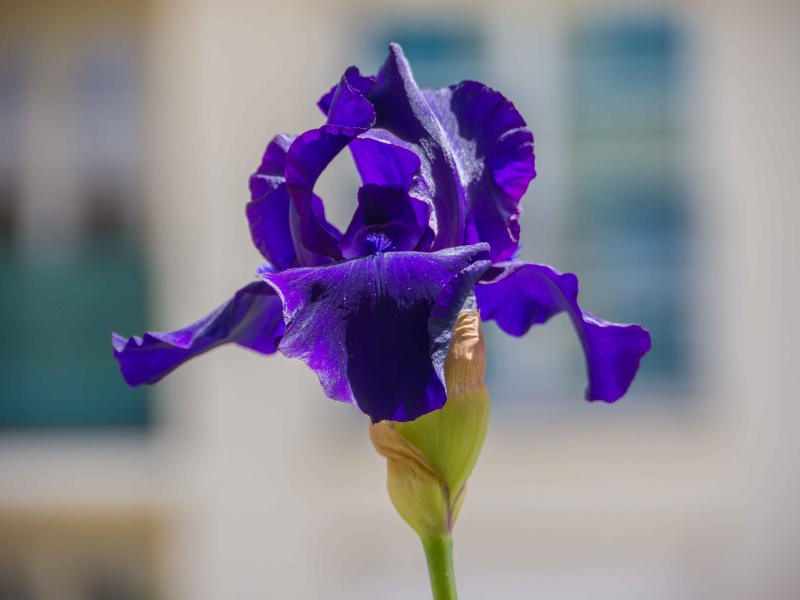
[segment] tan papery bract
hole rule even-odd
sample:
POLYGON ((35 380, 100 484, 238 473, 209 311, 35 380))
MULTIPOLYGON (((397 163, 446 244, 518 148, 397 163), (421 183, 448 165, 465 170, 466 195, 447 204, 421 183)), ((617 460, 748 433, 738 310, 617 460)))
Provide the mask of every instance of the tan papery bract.
POLYGON ((450 348, 445 360, 444 370, 448 393, 448 397, 483 386, 484 382, 486 363, 486 347, 482 332, 479 312, 475 310, 461 311, 454 327, 450 348))
POLYGON ((388 479, 387 484, 389 494, 393 504, 400 515, 421 537, 433 537, 443 531, 447 531, 450 509, 448 500, 443 492, 448 486, 441 475, 421 452, 407 440, 396 432, 392 422, 383 421, 371 426, 370 431, 371 440, 378 453, 387 458, 388 479))

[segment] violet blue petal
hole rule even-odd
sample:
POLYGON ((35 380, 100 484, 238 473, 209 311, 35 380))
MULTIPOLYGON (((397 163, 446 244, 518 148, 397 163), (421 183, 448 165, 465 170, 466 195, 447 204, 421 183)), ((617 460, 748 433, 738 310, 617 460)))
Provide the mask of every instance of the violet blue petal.
POLYGON ((285 356, 302 360, 317 374, 327 397, 352 404, 375 422, 383 420, 409 421, 442 407, 446 399, 443 366, 456 316, 477 279, 491 264, 485 259, 489 246, 479 244, 432 253, 404 252, 382 253, 318 268, 302 268, 262 275, 263 279, 275 288, 282 298, 286 330, 278 348, 285 356))
MULTIPOLYGON (((124 338, 112 332, 112 341, 115 357, 119 363, 123 377, 130 386, 155 383, 183 363, 222 344, 235 343, 263 354, 273 354, 284 331, 283 315, 281 301, 272 288, 262 281, 255 281, 237 291, 231 299, 206 316, 186 328, 171 332, 149 332, 140 337, 124 338)), ((269 268, 263 268, 260 273, 269 272, 269 268)))
POLYGON ((371 89, 372 85, 363 86, 362 81, 370 81, 374 78, 361 78, 356 70, 357 79, 352 77, 352 66, 341 79, 333 94, 327 113, 326 124, 356 129, 365 131, 375 124, 375 111, 373 105, 365 96, 365 92, 371 89))
MULTIPOLYGON (((419 176, 426 184, 427 199, 433 207, 432 214, 436 236, 431 249, 435 250, 462 245, 464 236, 466 201, 466 191, 458 172, 458 167, 449 141, 443 128, 414 80, 410 67, 399 45, 391 43, 389 56, 377 75, 376 81, 365 97, 374 104, 376 115, 375 128, 386 130, 418 155, 421 161, 419 176)), ((365 159, 363 154, 355 157, 358 163, 365 159)), ((359 171, 366 170, 359 164, 359 171)))
POLYGON ((342 254, 347 258, 353 258, 374 252, 363 245, 366 236, 382 234, 388 243, 386 250, 404 251, 413 250, 422 238, 428 223, 428 205, 409 196, 406 190, 401 186, 366 184, 358 191, 358 206, 348 228, 341 241, 342 254))
POLYGON ((283 134, 275 137, 266 148, 261 165, 250 179, 251 202, 247 204, 246 211, 253 243, 265 258, 279 270, 295 266, 297 258, 290 227, 290 198, 286 187, 284 174, 286 152, 296 137, 283 134))
POLYGON ((404 142, 386 130, 372 129, 352 140, 349 147, 364 184, 399 185, 408 191, 408 195, 419 202, 414 204, 425 219, 425 229, 415 249, 419 251, 430 251, 435 235, 434 229, 436 222, 433 213, 434 208, 428 184, 425 179, 417 175, 422 163, 413 145, 404 142), (424 211, 421 202, 428 206, 424 211))
MULTIPOLYGON (((321 254, 308 249, 302 242, 302 230, 303 222, 293 203, 289 207, 289 216, 290 228, 297 258, 297 266, 320 266, 330 264, 337 259, 327 254, 321 254)), ((335 226, 326 221, 323 200, 313 193, 311 203, 311 213, 315 219, 313 229, 316 235, 322 235, 326 239, 334 240, 337 246, 342 235, 335 226)))
POLYGON ((522 336, 534 325, 544 323, 553 316, 563 311, 568 313, 583 347, 587 366, 588 384, 585 397, 589 400, 615 401, 626 393, 638 369, 641 358, 649 351, 651 344, 649 333, 638 325, 613 323, 604 321, 581 309, 577 302, 578 280, 572 273, 561 274, 550 266, 515 262, 497 264, 488 275, 493 276, 493 280, 479 282, 475 287, 475 294, 482 318, 486 320, 495 320, 503 331, 515 336, 522 336))
POLYGON ((287 188, 298 219, 292 218, 292 231, 296 247, 300 244, 312 253, 330 257, 335 260, 342 259, 342 254, 339 245, 341 235, 330 225, 324 222, 314 209, 313 190, 317 180, 336 155, 349 144, 351 140, 371 127, 375 119, 374 106, 357 90, 343 76, 330 101, 327 123, 321 127, 304 133, 294 141, 288 151, 285 169, 287 188))
POLYGON ((420 169, 421 162, 419 156, 407 146, 400 145, 392 136, 381 130, 372 130, 352 140, 349 147, 360 175, 364 184, 401 185, 407 190, 411 188, 414 176, 420 169))
POLYGON ((342 258, 339 242, 341 237, 322 222, 313 209, 314 203, 313 187, 322 172, 339 152, 343 149, 356 134, 351 129, 325 125, 318 129, 308 131, 298 137, 292 145, 288 153, 286 169, 287 187, 296 215, 292 215, 292 232, 296 247, 301 246, 313 253, 337 260, 342 258))
MULTIPOLYGON (((251 200, 246 207, 246 211, 254 244, 264 257, 280 271, 295 266, 315 266, 332 263, 331 257, 314 253, 300 243, 300 218, 292 205, 285 179, 286 153, 296 137, 285 134, 281 134, 273 139, 267 147, 260 167, 250 179, 251 200)), ((312 195, 311 212, 319 226, 326 234, 338 239, 342 234, 326 221, 323 203, 318 196, 312 195)))
POLYGON ((272 139, 267 146, 263 156, 261 164, 255 173, 251 177, 249 183, 252 200, 256 200, 271 193, 276 187, 285 181, 284 173, 286 153, 296 137, 289 134, 279 134, 272 139))
MULTIPOLYGON (((492 261, 509 260, 519 243, 519 202, 535 173, 532 136, 524 121, 511 103, 499 93, 479 83, 467 81, 441 90, 419 90, 400 47, 392 43, 389 56, 375 79, 361 77, 353 67, 344 76, 374 105, 376 117, 374 127, 353 140, 350 148, 365 183, 384 183, 391 177, 396 184, 409 170, 408 150, 417 155, 420 163, 411 196, 428 202, 432 208, 432 226, 435 233, 432 249, 482 241, 490 243, 492 261)), ((318 104, 329 116, 335 113, 333 89, 318 104)))
MULTIPOLYGON (((375 77, 371 76, 362 76, 357 67, 351 66, 345 72, 343 77, 347 82, 349 86, 357 91, 362 95, 366 95, 375 83, 375 77)), ((338 89, 340 83, 336 83, 318 102, 317 105, 326 117, 329 115, 330 109, 338 89)))
POLYGON ((465 243, 488 242, 491 247, 490 255, 493 262, 510 259, 518 246, 520 229, 518 221, 521 211, 519 203, 530 182, 536 176, 533 137, 514 105, 498 92, 482 84, 472 81, 464 81, 454 86, 437 90, 424 90, 424 96, 445 131, 466 190, 467 204, 465 243))

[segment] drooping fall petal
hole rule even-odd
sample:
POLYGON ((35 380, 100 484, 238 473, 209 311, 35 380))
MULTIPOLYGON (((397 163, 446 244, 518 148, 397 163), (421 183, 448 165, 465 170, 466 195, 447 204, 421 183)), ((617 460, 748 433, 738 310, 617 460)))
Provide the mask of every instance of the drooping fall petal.
POLYGON ((477 279, 491 265, 485 258, 488 249, 484 243, 432 253, 402 252, 381 253, 324 267, 263 274, 262 278, 276 289, 283 301, 286 329, 279 348, 285 356, 302 359, 319 377, 326 395, 334 399, 351 403, 374 420, 408 421, 440 408, 445 404, 444 363, 457 314, 477 279))
POLYGON ((126 338, 112 332, 114 352, 125 380, 129 385, 153 384, 185 362, 222 344, 235 343, 263 354, 271 354, 275 352, 284 329, 281 301, 272 288, 261 281, 256 281, 237 291, 232 298, 206 316, 185 328, 170 332, 148 332, 143 335, 126 338))
POLYGON ((514 262, 497 264, 492 270, 499 273, 492 280, 475 285, 475 295, 484 320, 495 320, 503 331, 515 336, 524 335, 533 325, 542 324, 558 313, 565 312, 569 315, 583 347, 586 360, 588 380, 585 399, 612 402, 620 398, 628 389, 638 369, 641 358, 651 348, 650 334, 638 325, 613 323, 599 319, 579 306, 577 301, 578 281, 575 275, 570 273, 562 274, 549 266, 514 262))

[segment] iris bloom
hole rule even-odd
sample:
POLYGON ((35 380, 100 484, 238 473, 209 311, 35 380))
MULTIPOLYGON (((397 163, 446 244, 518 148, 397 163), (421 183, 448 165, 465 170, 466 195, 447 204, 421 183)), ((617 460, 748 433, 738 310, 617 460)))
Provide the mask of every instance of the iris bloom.
POLYGON ((318 376, 327 396, 351 404, 374 421, 410 421, 445 406, 444 364, 457 315, 473 290, 482 320, 494 320, 507 333, 517 337, 561 312, 567 312, 584 349, 588 378, 586 399, 613 402, 626 392, 650 343, 649 334, 637 325, 609 323, 595 317, 578 306, 578 278, 546 266, 518 261, 520 201, 535 173, 532 134, 511 102, 485 85, 469 81, 438 90, 419 89, 400 47, 392 44, 388 58, 376 76, 364 76, 353 66, 317 104, 327 118, 324 124, 299 136, 277 135, 268 145, 260 166, 249 182, 252 200, 246 206, 252 241, 268 262, 257 271, 259 280, 246 285, 215 311, 184 329, 127 338, 112 334, 115 355, 129 385, 153 384, 184 362, 221 344, 234 343, 267 355, 276 352, 303 360, 318 376), (314 186, 323 171, 343 149, 349 148, 363 182, 352 221, 343 233, 326 221, 322 199, 314 194, 314 186))

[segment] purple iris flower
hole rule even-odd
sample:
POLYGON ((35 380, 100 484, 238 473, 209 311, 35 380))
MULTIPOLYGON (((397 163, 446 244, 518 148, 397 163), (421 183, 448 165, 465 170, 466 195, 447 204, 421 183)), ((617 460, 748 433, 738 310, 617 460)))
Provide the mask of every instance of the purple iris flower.
POLYGON ((505 332, 518 337, 562 311, 570 317, 585 351, 588 376, 587 399, 613 402, 626 392, 651 341, 642 327, 605 322, 579 308, 577 278, 546 266, 519 262, 515 257, 519 247, 519 202, 535 173, 532 135, 511 102, 483 84, 469 81, 438 90, 419 89, 399 45, 392 44, 388 58, 376 76, 363 76, 352 66, 318 104, 327 119, 322 126, 297 136, 278 135, 268 144, 260 166, 249 182, 252 200, 245 207, 254 244, 268 262, 258 270, 259 281, 248 284, 215 311, 182 330, 125 338, 112 334, 115 354, 128 385, 153 384, 184 362, 221 344, 234 343, 264 354, 280 353, 303 360, 318 376, 327 396, 351 404, 374 420, 409 421, 442 407, 446 400, 443 367, 456 317, 473 291, 483 319, 496 321, 505 332), (326 220, 322 200, 313 193, 316 180, 339 152, 349 147, 363 181, 351 223, 343 234, 326 220))

